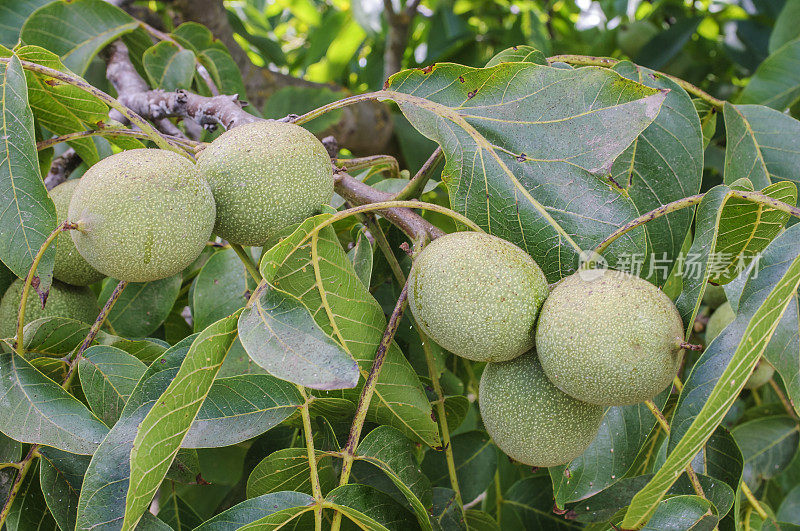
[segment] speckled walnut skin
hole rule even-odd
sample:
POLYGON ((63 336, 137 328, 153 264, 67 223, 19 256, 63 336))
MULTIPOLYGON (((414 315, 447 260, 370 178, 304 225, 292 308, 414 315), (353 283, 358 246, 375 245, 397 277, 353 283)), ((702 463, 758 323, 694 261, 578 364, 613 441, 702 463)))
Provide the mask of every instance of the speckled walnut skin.
POLYGON ((179 273, 199 256, 210 236, 215 217, 215 204, 208 184, 200 175, 191 161, 174 152, 154 149, 136 149, 119 153, 98 162, 84 174, 74 192, 69 208, 69 221, 78 225, 80 229, 71 231, 72 238, 80 254, 98 271, 115 279, 136 282, 152 281, 179 273))
POLYGON ((297 125, 273 121, 262 121, 236 127, 224 133, 198 155, 198 168, 211 187, 217 206, 217 216, 214 233, 232 243, 251 246, 262 246, 277 236, 281 229, 304 220, 332 199, 334 182, 331 161, 323 144, 311 133, 297 125))
POLYGON ((566 278, 556 286, 542 307, 536 334, 537 349, 544 372, 553 383, 563 391, 579 400, 605 406, 634 404, 651 399, 673 381, 683 354, 680 344, 683 337, 683 325, 679 313, 670 299, 660 290, 645 280, 627 273, 610 270, 581 271, 566 278))
MULTIPOLYGON (((62 232, 55 240, 56 253, 53 274, 56 279, 75 286, 86 286, 100 280, 106 276, 92 267, 79 253, 76 248, 69 232, 62 232)), ((49 194, 55 206, 58 225, 67 220, 69 204, 75 189, 79 183, 79 178, 66 181, 50 190, 49 194)))
POLYGON ((489 363, 483 371, 479 388, 479 403, 482 421, 497 446, 513 459, 529 466, 548 467, 565 464, 583 453, 595 437, 599 429, 605 408, 576 400, 558 389, 545 376, 535 352, 531 351, 508 362, 489 363))
POLYGON ((409 306, 418 324, 431 339, 452 353, 476 361, 507 361, 523 354, 533 346, 536 317, 548 291, 548 284, 542 271, 533 259, 519 247, 495 236, 476 232, 458 232, 436 239, 425 248, 416 259, 409 276, 409 306))

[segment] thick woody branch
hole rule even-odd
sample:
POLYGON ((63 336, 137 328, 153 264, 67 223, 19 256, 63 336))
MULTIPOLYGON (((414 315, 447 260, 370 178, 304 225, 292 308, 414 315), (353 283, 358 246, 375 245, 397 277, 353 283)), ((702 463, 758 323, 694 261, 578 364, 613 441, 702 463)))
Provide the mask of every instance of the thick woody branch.
POLYGON ((242 109, 243 105, 236 95, 224 95, 208 97, 195 94, 182 90, 167 92, 160 90, 149 90, 147 84, 136 71, 131 62, 125 45, 118 41, 109 46, 107 62, 107 77, 117 91, 119 101, 140 115, 156 123, 167 118, 174 117, 191 120, 206 128, 211 128, 221 125, 227 129, 239 125, 260 120, 242 109))
POLYGON ((49 172, 43 181, 48 191, 67 180, 68 176, 80 165, 81 160, 73 148, 68 148, 64 153, 53 160, 49 172))
POLYGON ((404 9, 398 12, 394 10, 391 0, 384 0, 384 10, 388 24, 385 50, 384 55, 384 80, 402 69, 402 61, 408 42, 409 29, 412 21, 417 11, 419 0, 409 0, 404 9))

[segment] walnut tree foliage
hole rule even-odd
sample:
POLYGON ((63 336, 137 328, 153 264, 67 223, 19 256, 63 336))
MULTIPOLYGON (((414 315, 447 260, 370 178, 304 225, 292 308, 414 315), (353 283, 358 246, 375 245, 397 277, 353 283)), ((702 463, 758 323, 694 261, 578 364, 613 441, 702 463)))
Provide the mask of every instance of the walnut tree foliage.
POLYGON ((214 240, 183 273, 153 282, 127 285, 108 278, 91 286, 103 311, 95 326, 67 317, 46 317, 25 324, 22 337, 0 338, 0 520, 9 529, 364 529, 375 530, 620 529, 793 529, 800 526, 800 227, 796 205, 800 168, 800 1, 699 3, 689 9, 680 2, 593 2, 604 23, 584 30, 574 25, 588 14, 569 2, 414 2, 398 64, 409 67, 383 79, 384 58, 406 2, 390 2, 392 14, 368 2, 227 2, 230 30, 253 64, 339 87, 288 86, 272 94, 263 107, 240 105, 251 85, 228 46, 197 21, 173 25, 173 2, 126 3, 97 0, 0 0, 0 291, 23 278, 46 300, 56 251, 48 242, 61 229, 45 184, 60 161, 71 160, 71 179, 113 153, 144 146, 171 149, 192 157, 228 123, 217 106, 193 115, 191 101, 149 106, 135 102, 226 95, 234 116, 292 119, 321 136, 341 133, 348 123, 344 111, 367 100, 382 102, 394 128, 392 155, 354 153, 331 142, 337 195, 323 208, 263 248, 243 248, 214 240), (634 272, 669 294, 682 316, 688 350, 675 382, 650 402, 606 409, 598 434, 583 455, 562 466, 538 470, 513 462, 494 445, 481 420, 477 400, 482 364, 454 356, 426 338, 405 308, 404 284, 415 253, 439 233, 480 229, 514 243, 533 257, 551 284, 575 272, 587 260, 634 272), (736 317, 714 340, 706 343, 704 328, 721 288, 736 317), (618 36, 638 19, 656 28, 633 54, 619 49, 618 36), (753 390, 744 386, 762 357, 776 369, 769 383, 753 390), (127 47, 126 93, 110 72, 127 47), (139 105, 140 117, 119 101, 139 105))

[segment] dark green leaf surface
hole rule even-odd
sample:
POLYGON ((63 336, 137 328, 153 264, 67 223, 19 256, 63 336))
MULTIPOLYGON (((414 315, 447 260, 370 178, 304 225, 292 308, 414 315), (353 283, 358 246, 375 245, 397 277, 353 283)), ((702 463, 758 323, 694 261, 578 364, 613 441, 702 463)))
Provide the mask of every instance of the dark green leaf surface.
MULTIPOLYGON (((482 431, 473 431, 453 436, 451 442, 458 480, 464 502, 468 503, 474 499, 486 489, 493 479, 497 464, 497 453, 488 434, 482 431)), ((443 487, 449 485, 449 477, 444 452, 428 450, 422 463, 422 469, 433 485, 443 487)))
MULTIPOLYGON (((358 363, 362 376, 368 373, 386 325, 386 319, 381 307, 366 287, 360 282, 335 233, 329 226, 315 233, 313 227, 329 218, 327 214, 308 219, 291 235, 266 253, 260 265, 265 281, 301 299, 323 331, 339 343, 358 363)), ((417 375, 394 342, 389 349, 367 415, 367 421, 391 425, 403 431, 408 437, 431 446, 439 445, 438 427, 431 417, 431 407, 417 375)), ((325 397, 346 398, 355 404, 360 394, 360 388, 326 393, 325 397)))
POLYGON ((40 465, 40 481, 42 492, 48 507, 61 529, 75 529, 76 515, 79 495, 84 475, 91 457, 72 454, 45 446, 40 449, 41 458, 40 465))
MULTIPOLYGON (((292 491, 312 494, 308 456, 306 448, 285 448, 272 453, 263 459, 253 470, 247 480, 247 497, 252 498, 266 494, 284 491, 292 491)), ((330 457, 318 452, 317 457, 317 465, 323 495, 337 485, 337 477, 330 457)))
MULTIPOLYGON (((33 125, 33 115, 29 106, 25 74, 18 57, 13 57, 9 63, 0 63, 0 76, 2 127, 0 134, 0 196, 0 259, 18 278, 25 278, 39 249, 56 226, 55 207, 48 195, 39 172, 33 125)), ((37 273, 41 280, 40 289, 45 291, 50 285, 56 248, 52 246, 45 253, 38 266, 37 273)))
POLYGON ((455 493, 452 489, 440 487, 433 487, 433 510, 431 518, 435 525, 443 531, 466 531, 465 519, 462 508, 456 501, 455 497, 455 493))
MULTIPOLYGON (((607 178, 614 161, 656 118, 666 95, 659 91, 628 80, 611 71, 592 67, 567 70, 526 63, 504 63, 491 68, 478 69, 449 64, 434 65, 431 71, 407 70, 390 77, 387 97, 396 101, 415 129, 442 145, 446 160, 443 177, 448 186, 452 207, 472 219, 488 232, 512 241, 532 255, 552 283, 575 270, 581 250, 592 248, 616 227, 639 215, 634 203, 626 193, 607 178)), ((640 232, 620 239, 609 252, 612 263, 616 252, 644 252, 644 243, 640 232)), ((660 201, 667 197, 662 185, 653 187, 660 201)))
POLYGON ((364 228, 358 232, 354 247, 347 252, 348 257, 352 263, 356 274, 365 286, 369 288, 372 274, 373 264, 373 249, 372 244, 367 237, 364 228))
POLYGON ((275 513, 289 509, 311 506, 314 502, 313 497, 302 493, 285 491, 260 496, 246 500, 208 520, 194 531, 234 531, 246 525, 257 521, 275 513))
POLYGON ((417 528, 413 523, 413 518, 411 514, 389 496, 371 487, 365 485, 349 484, 335 488, 326 496, 326 500, 337 508, 349 519, 356 523, 359 527, 376 531, 386 531, 398 529, 407 529, 412 530, 417 528))
POLYGON ((45 376, 24 359, 15 354, 0 354, 0 430, 8 436, 22 442, 51 446, 68 452, 85 455, 93 453, 108 432, 108 428, 78 400, 69 394, 59 385, 45 376))
POLYGON ((772 53, 776 51, 781 47, 791 41, 800 38, 800 27, 797 23, 800 18, 800 2, 797 0, 787 0, 784 5, 776 21, 769 39, 769 52, 772 53))
POLYGON ((800 163, 800 151, 795 140, 800 134, 800 122, 788 115, 770 108, 759 105, 733 105, 725 102, 724 113, 727 141, 724 176, 726 183, 731 183, 741 178, 748 178, 756 189, 761 189, 772 183, 782 180, 800 182, 796 169, 800 163))
POLYGON ((231 249, 224 249, 213 254, 203 266, 195 281, 191 297, 192 305, 192 315, 194 322, 195 331, 200 331, 214 322, 245 306, 248 300, 248 274, 235 252, 231 249))
POLYGON ((161 41, 146 51, 143 57, 143 65, 153 87, 162 89, 166 91, 174 91, 178 89, 190 89, 194 77, 195 63, 194 53, 189 50, 179 48, 176 44, 166 41, 161 41))
POLYGON ((359 377, 358 365, 349 353, 320 327, 309 310, 301 300, 286 292, 276 288, 265 281, 258 288, 247 307, 242 311, 239 323, 240 341, 252 359, 271 374, 286 381, 314 389, 325 390, 346 389, 356 387, 359 377))
MULTIPOLYGON (((131 338, 142 338, 151 334, 162 324, 169 314, 176 300, 181 287, 181 274, 155 281, 144 283, 130 283, 122 293, 109 314, 108 320, 117 334, 131 338)), ((119 281, 112 279, 107 279, 103 285, 103 290, 98 298, 101 305, 111 296, 119 281)))
POLYGON ((214 382, 182 444, 183 447, 196 448, 222 447, 239 443, 259 435, 278 425, 294 413, 303 402, 301 395, 295 386, 268 375, 248 374, 224 378, 217 378, 214 382))
POLYGON ((416 459, 414 445, 398 430, 389 426, 380 426, 366 435, 359 444, 356 451, 356 459, 372 464, 384 472, 398 489, 402 492, 415 514, 420 525, 424 529, 430 529, 430 525, 427 508, 432 506, 432 493, 430 480, 423 473, 416 459))
POLYGON ((88 348, 79 363, 78 369, 82 389, 91 409, 110 428, 119 418, 127 400, 141 377, 147 369, 146 365, 137 358, 116 347, 98 345, 88 348))
POLYGON ((205 398, 222 363, 236 335, 236 323, 240 314, 236 313, 211 325, 195 338, 174 379, 139 425, 130 456, 131 473, 126 502, 123 529, 133 529, 146 510, 168 470, 205 398))
POLYGON ((709 531, 715 528, 718 521, 715 509, 709 501, 694 495, 685 495, 671 498, 661 502, 647 525, 641 529, 652 531, 683 531, 689 529, 696 531, 709 531))
POLYGON ((784 470, 797 452, 800 439, 800 430, 797 424, 791 417, 785 416, 761 417, 738 425, 731 430, 733 436, 742 452, 744 459, 744 468, 743 479, 751 489, 757 488, 762 480, 770 479, 784 470))
POLYGON ((31 530, 42 531, 58 531, 59 527, 47 508, 40 486, 38 469, 34 468, 26 477, 13 504, 10 509, 6 523, 7 531, 27 531, 31 530))
POLYGON ((769 57, 761 63, 740 96, 739 101, 746 104, 761 104, 782 111, 794 104, 800 97, 800 37, 785 44, 771 53, 769 57))
POLYGON ((130 456, 139 426, 174 378, 193 341, 196 336, 190 336, 168 350, 148 368, 131 395, 119 420, 93 455, 86 473, 78 505, 77 527, 81 529, 86 528, 94 528, 100 530, 120 530, 124 516, 127 487, 130 481, 130 456))
POLYGON ((500 520, 503 530, 521 531, 531 529, 543 529, 558 531, 564 530, 579 529, 579 525, 553 513, 553 500, 549 477, 545 476, 536 476, 523 479, 515 483, 503 496, 500 520))
MULTIPOLYGON (((567 503, 582 499, 599 492, 623 478, 634 462, 648 436, 655 425, 655 419, 644 403, 621 407, 611 407, 605 413, 598 434, 584 453, 572 461, 565 467, 551 467, 550 474, 553 482, 555 502, 558 507, 563 507, 567 503)), ((653 400, 661 408, 666 402, 669 391, 666 391, 653 400)))
POLYGON ((16 45, 19 39, 22 26, 29 15, 37 9, 54 0, 14 0, 0 3, 0 45, 10 48, 16 45))
POLYGON ((59 1, 53 2, 37 10, 25 23, 21 32, 22 39, 25 43, 40 46, 58 54, 67 67, 78 74, 83 76, 91 61, 102 48, 119 37, 136 29, 139 25, 133 18, 117 7, 101 0, 73 0, 69 2, 59 1))

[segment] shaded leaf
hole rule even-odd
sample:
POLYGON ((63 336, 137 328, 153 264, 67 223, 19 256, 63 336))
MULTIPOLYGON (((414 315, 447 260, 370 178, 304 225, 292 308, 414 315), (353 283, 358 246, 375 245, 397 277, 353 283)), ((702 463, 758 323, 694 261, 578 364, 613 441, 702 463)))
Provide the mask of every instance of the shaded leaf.
POLYGON ((251 523, 256 522, 275 513, 296 508, 308 508, 314 504, 313 498, 307 494, 286 491, 268 494, 246 500, 204 522, 194 531, 233 531, 251 523))
MULTIPOLYGON (((26 278, 35 256, 49 235, 56 227, 55 207, 46 190, 39 171, 33 125, 33 115, 28 103, 26 79, 20 60, 15 56, 7 63, 0 63, 0 75, 2 126, 0 149, 0 204, 4 205, 0 215, 0 259, 18 278, 26 278)), ((40 278, 40 288, 43 292, 50 287, 56 247, 52 245, 44 254, 38 266, 37 274, 40 278)))
POLYGON ((800 18, 800 1, 796 0, 787 0, 777 18, 769 39, 769 52, 774 53, 782 46, 795 39, 800 38, 800 27, 797 23, 800 18))
POLYGON ((328 390, 356 387, 359 377, 358 366, 348 352, 319 326, 311 313, 302 301, 264 281, 254 293, 248 306, 242 311, 239 323, 239 332, 241 343, 254 361, 273 375, 284 380, 313 389, 328 390))
POLYGON ((186 49, 182 49, 177 45, 168 41, 161 41, 146 51, 143 56, 143 65, 152 85, 157 88, 169 91, 174 91, 178 89, 190 89, 194 77, 195 65, 195 57, 192 51, 186 49))
POLYGON ((753 489, 757 488, 761 481, 772 478, 786 468, 798 450, 798 444, 800 440, 800 430, 794 420, 787 416, 773 416, 760 418, 738 425, 730 431, 741 450, 744 460, 743 481, 753 489))
MULTIPOLYGON (((116 333, 125 337, 142 338, 151 334, 162 324, 169 314, 176 300, 181 287, 181 274, 150 282, 142 283, 129 283, 118 299, 108 316, 108 320, 116 333)), ((100 304, 104 304, 118 284, 117 280, 108 278, 103 285, 103 289, 98 298, 100 304)))
MULTIPOLYGON (((308 456, 306 448, 285 448, 272 453, 263 459, 253 470, 247 480, 247 498, 253 498, 266 494, 284 491, 292 491, 312 494, 308 456)), ((317 451, 317 463, 320 485, 324 495, 337 485, 337 477, 330 457, 317 451)))
POLYGON ((364 485, 348 484, 336 488, 326 496, 326 500, 351 520, 362 528, 378 531, 398 529, 415 529, 411 516, 406 510, 389 496, 371 487, 364 485))
POLYGON ((559 530, 579 529, 579 525, 553 513, 553 501, 549 478, 545 476, 535 476, 520 480, 510 487, 503 496, 500 523, 503 530, 518 530, 537 529, 559 530))
POLYGON ((63 452, 54 448, 44 446, 40 448, 41 457, 40 464, 40 485, 48 508, 61 529, 75 529, 76 515, 79 495, 84 474, 89 464, 90 457, 63 452))
POLYGON ((126 402, 139 380, 148 368, 139 359, 115 347, 98 345, 88 348, 79 362, 78 370, 83 392, 92 410, 110 428, 119 419, 126 402))
POLYGON ((276 426, 292 415, 304 401, 295 386, 268 375, 256 375, 251 374, 215 379, 181 446, 192 448, 206 448, 227 446, 239 443, 257 436, 276 426))
POLYGON ((45 445, 76 454, 92 454, 108 432, 108 428, 80 402, 53 381, 46 377, 25 360, 15 354, 0 354, 0 430, 8 436, 22 442, 45 445))
POLYGON ((455 498, 455 493, 452 489, 440 487, 433 487, 433 506, 432 519, 436 525, 444 531, 466 531, 465 519, 462 508, 457 502, 455 498))
POLYGON ((236 323, 240 314, 236 313, 211 325, 195 338, 174 379, 139 425, 130 456, 130 479, 125 507, 123 529, 132 529, 146 510, 168 470, 205 398, 222 363, 236 335, 236 323))
POLYGON ((715 528, 719 519, 713 506, 708 500, 695 495, 684 495, 670 498, 661 502, 649 522, 641 529, 656 531, 682 531, 688 529, 699 531, 704 530, 711 530, 715 528))
POLYGON ((246 270, 233 249, 224 249, 213 254, 203 266, 196 278, 191 296, 192 306, 192 315, 196 332, 202 330, 214 322, 245 306, 249 297, 248 291, 250 287, 246 270))
POLYGON ((347 255, 353 265, 354 271, 363 284, 369 289, 373 266, 373 249, 372 244, 366 235, 365 230, 363 229, 359 231, 353 248, 348 251, 347 255))
POLYGON ((23 24, 30 14, 40 7, 54 0, 15 0, 12 2, 3 2, 0 6, 0 45, 11 48, 17 44, 23 24))
POLYGON ((797 67, 800 62, 800 37, 785 44, 773 52, 761 63, 740 95, 739 101, 746 104, 751 103, 765 105, 781 111, 793 105, 800 97, 800 71, 797 67))
MULTIPOLYGON (((497 464, 497 453, 488 434, 482 431, 472 431, 451 437, 451 443, 458 481, 464 502, 468 503, 473 500, 485 490, 493 479, 497 464)), ((447 465, 443 451, 436 451, 428 450, 422 463, 422 469, 435 486, 443 487, 450 484, 447 465)))
POLYGON ((5 523, 8 531, 26 531, 30 530, 45 531, 58 531, 59 527, 48 509, 40 487, 38 468, 34 468, 28 474, 23 482, 15 500, 8 513, 8 517, 5 523))

